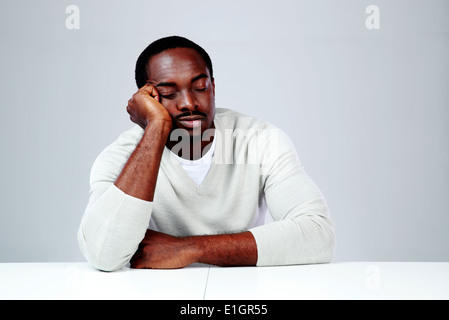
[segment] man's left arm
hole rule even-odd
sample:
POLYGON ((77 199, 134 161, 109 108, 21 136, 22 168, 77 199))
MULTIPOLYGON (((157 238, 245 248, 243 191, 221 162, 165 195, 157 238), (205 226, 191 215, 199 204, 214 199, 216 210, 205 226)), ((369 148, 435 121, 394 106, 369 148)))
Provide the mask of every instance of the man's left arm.
POLYGON ((246 232, 236 234, 186 237, 175 237, 149 230, 136 253, 131 261, 131 267, 138 268, 181 268, 194 263, 203 263, 224 266, 254 265, 261 266, 307 264, 331 262, 335 246, 335 236, 332 222, 330 218, 326 202, 320 190, 305 172, 301 165, 295 149, 288 136, 281 130, 274 130, 279 134, 269 135, 270 142, 263 138, 258 140, 260 155, 265 158, 260 160, 262 167, 261 174, 266 176, 264 190, 269 210, 275 221, 271 223, 251 229, 246 232))
POLYGON ((228 234, 204 236, 177 237, 154 231, 148 230, 136 253, 131 260, 131 268, 138 268, 165 269, 182 268, 193 263, 202 263, 221 266, 254 266, 257 262, 257 246, 254 238, 251 232, 246 232, 234 234, 228 234))

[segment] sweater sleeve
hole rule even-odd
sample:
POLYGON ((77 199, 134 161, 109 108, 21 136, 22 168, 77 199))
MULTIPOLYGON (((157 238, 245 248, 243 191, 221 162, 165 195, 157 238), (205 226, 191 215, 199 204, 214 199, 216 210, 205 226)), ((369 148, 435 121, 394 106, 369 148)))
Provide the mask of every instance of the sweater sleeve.
POLYGON ((273 222, 250 230, 254 236, 258 247, 258 266, 306 264, 331 262, 335 245, 335 237, 332 223, 329 216, 329 211, 325 199, 317 186, 305 172, 301 165, 295 149, 288 136, 282 130, 277 129, 269 134, 269 141, 261 138, 259 142, 262 156, 262 174, 264 178, 264 190, 268 208, 273 218, 273 222))
POLYGON ((131 259, 145 235, 151 215, 153 203, 132 197, 126 194, 114 185, 115 181, 133 150, 142 137, 136 128, 121 135, 113 144, 108 147, 97 157, 92 168, 90 178, 90 195, 88 204, 83 216, 78 232, 78 242, 82 253, 88 262, 98 269, 105 271, 113 271, 118 270, 125 266, 131 259))

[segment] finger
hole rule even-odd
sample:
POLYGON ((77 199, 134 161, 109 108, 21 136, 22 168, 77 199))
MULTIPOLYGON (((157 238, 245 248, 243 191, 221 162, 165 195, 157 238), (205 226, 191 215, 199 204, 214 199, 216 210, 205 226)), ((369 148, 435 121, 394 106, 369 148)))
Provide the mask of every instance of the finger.
POLYGON ((139 95, 148 95, 153 98, 158 102, 160 103, 161 102, 161 98, 160 95, 155 86, 149 83, 146 84, 146 85, 142 87, 134 94, 132 99, 129 100, 132 101, 139 95))
POLYGON ((138 252, 136 252, 132 258, 131 257, 130 264, 131 268, 139 268, 140 256, 142 255, 138 252))
POLYGON ((155 98, 156 101, 160 102, 160 95, 157 89, 153 84, 148 83, 141 89, 144 89, 144 91, 148 92, 151 97, 155 98))
POLYGON ((137 259, 132 259, 130 262, 130 267, 136 269, 141 269, 142 267, 139 263, 137 259))

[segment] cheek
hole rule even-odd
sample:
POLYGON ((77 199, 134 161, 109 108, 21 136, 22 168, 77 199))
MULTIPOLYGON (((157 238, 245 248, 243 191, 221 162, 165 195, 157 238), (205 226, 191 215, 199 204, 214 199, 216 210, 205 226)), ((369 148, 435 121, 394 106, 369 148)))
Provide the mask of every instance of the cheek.
POLYGON ((162 99, 161 102, 161 103, 167 110, 169 114, 173 117, 173 114, 176 113, 177 109, 177 105, 175 101, 166 99, 162 99))
POLYGON ((209 94, 204 94, 198 97, 197 101, 198 101, 201 108, 205 109, 214 108, 215 104, 215 98, 212 92, 209 94))

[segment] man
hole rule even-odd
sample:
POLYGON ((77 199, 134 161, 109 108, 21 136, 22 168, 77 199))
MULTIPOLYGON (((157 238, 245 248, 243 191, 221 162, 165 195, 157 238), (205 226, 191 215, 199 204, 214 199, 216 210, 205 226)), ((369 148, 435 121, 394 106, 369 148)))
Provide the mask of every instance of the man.
POLYGON ((317 187, 302 169, 293 146, 284 132, 265 122, 227 109, 215 109, 215 87, 211 59, 202 48, 188 39, 174 36, 160 39, 152 43, 141 53, 136 65, 136 81, 139 89, 128 102, 127 110, 132 121, 138 125, 123 134, 99 155, 92 168, 90 198, 79 229, 78 238, 81 250, 86 259, 98 269, 106 271, 118 270, 128 264, 134 268, 181 268, 196 262, 224 266, 253 265, 259 266, 322 263, 330 262, 334 248, 334 235, 325 200, 317 187), (268 208, 275 222, 262 225, 268 208))

